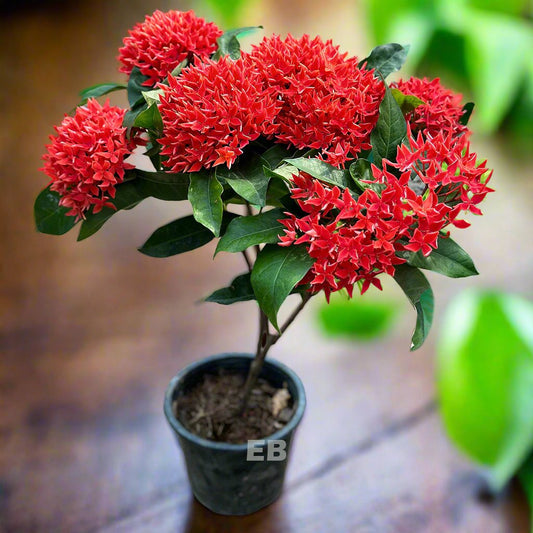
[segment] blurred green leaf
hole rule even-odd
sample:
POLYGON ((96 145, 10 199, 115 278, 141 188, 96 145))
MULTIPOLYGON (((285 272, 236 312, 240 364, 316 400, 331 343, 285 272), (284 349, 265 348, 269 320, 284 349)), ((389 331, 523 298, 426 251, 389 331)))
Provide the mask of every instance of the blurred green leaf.
POLYGON ((526 75, 529 58, 526 52, 533 50, 533 33, 525 22, 493 14, 486 14, 478 12, 470 12, 465 26, 468 30, 465 36, 466 42, 466 62, 477 107, 476 118, 484 132, 489 133, 495 130, 511 107, 516 98, 519 87, 526 75))
POLYGON ((318 316, 320 324, 326 333, 331 336, 338 336, 355 339, 370 340, 386 333, 390 327, 398 308, 392 303, 372 301, 362 297, 349 300, 340 296, 332 297, 329 304, 324 303, 319 310, 318 316))
POLYGON ((491 482, 494 489, 499 490, 514 474, 533 448, 533 304, 519 297, 491 292, 482 292, 471 290, 460 295, 449 307, 438 344, 438 361, 437 376, 441 410, 445 426, 452 439, 468 456, 491 468, 491 482))

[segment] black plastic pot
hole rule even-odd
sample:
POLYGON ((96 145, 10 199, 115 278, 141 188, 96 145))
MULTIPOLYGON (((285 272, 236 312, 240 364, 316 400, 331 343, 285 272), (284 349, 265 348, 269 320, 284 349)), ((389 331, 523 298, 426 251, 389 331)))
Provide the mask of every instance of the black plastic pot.
POLYGON ((279 388, 286 382, 296 408, 291 419, 282 429, 258 442, 253 442, 253 449, 249 450, 250 443, 239 444, 221 443, 204 439, 188 431, 174 415, 173 404, 177 398, 196 384, 206 374, 215 374, 222 368, 247 373, 253 356, 249 354, 230 353, 213 356, 192 364, 180 372, 171 380, 165 396, 164 411, 183 451, 190 483, 194 494, 200 503, 216 513, 228 515, 244 515, 252 513, 274 502, 281 494, 293 434, 303 415, 306 403, 304 389, 301 381, 296 374, 284 365, 272 359, 266 360, 260 376, 279 388))

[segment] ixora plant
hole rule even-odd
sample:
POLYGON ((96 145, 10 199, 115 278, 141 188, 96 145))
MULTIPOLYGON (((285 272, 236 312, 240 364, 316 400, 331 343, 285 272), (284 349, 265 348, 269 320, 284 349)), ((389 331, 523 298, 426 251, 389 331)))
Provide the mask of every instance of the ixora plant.
POLYGON ((474 104, 461 105, 461 98, 434 80, 412 78, 387 85, 385 78, 403 65, 409 48, 395 43, 377 47, 362 61, 340 52, 338 47, 319 38, 268 36, 248 53, 241 53, 237 36, 253 27, 225 32, 189 12, 156 12, 131 30, 119 52, 120 70, 128 76, 127 84, 105 83, 83 90, 81 105, 58 126, 45 155, 44 170, 52 182, 36 199, 35 214, 38 231, 60 235, 79 225, 78 241, 93 235, 118 211, 132 208, 146 198, 190 202, 192 214, 157 229, 139 250, 152 257, 167 257, 193 250, 218 237, 216 252, 243 253, 247 270, 205 299, 222 305, 256 299, 260 312, 260 330, 255 357, 227 353, 191 366, 174 378, 167 392, 165 412, 183 447, 193 491, 200 501, 215 511, 232 514, 248 513, 272 502, 281 491, 288 444, 303 413, 305 398, 299 379, 285 366, 264 357, 313 295, 345 290, 351 298, 355 287, 363 294, 371 285, 381 289, 381 276, 393 276, 418 312, 411 349, 419 348, 428 334, 433 315, 433 293, 421 269, 429 269, 455 278, 477 274, 470 256, 450 238, 450 228, 467 228, 464 215, 481 213, 478 206, 488 192, 491 173, 470 149, 467 123, 474 104), (95 99, 116 90, 127 90, 129 109, 99 103, 95 99), (301 301, 285 323, 278 323, 278 310, 291 293, 301 301), (132 153, 148 156, 154 167, 151 172, 134 167, 132 153), (264 439, 250 455, 249 439, 264 439))

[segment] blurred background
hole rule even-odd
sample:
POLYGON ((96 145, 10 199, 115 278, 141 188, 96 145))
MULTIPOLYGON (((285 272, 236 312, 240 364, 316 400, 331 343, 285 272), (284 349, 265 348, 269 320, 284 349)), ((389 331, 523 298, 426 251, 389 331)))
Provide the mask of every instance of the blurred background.
MULTIPOLYGON (((528 511, 522 491, 515 485, 488 504, 478 499, 483 483, 476 469, 448 443, 435 407, 434 356, 447 304, 465 288, 477 285, 533 298, 533 195, 532 150, 533 64, 530 2, 518 0, 391 1, 387 0, 237 0, 169 1, 0 1, 0 104, 3 126, 0 131, 0 172, 3 188, 0 203, 2 258, 0 265, 0 531, 327 531, 527 531, 528 511), (228 282, 243 269, 242 258, 223 253, 213 262, 213 245, 183 256, 158 261, 135 251, 157 227, 188 212, 186 207, 148 199, 135 209, 116 216, 94 237, 76 244, 75 231, 60 238, 36 233, 32 216, 33 201, 48 179, 38 171, 48 137, 66 112, 76 106, 80 89, 105 81, 122 81, 115 56, 128 29, 154 10, 191 9, 226 28, 263 24, 265 34, 321 34, 362 59, 374 45, 392 41, 413 44, 403 75, 440 75, 444 83, 477 103, 472 123, 474 150, 494 168, 493 186, 496 190, 483 204, 484 217, 473 217, 471 229, 455 231, 454 239, 470 253, 481 275, 455 281, 429 273, 437 304, 433 330, 423 349, 410 354, 409 342, 416 315, 394 283, 384 282, 384 292, 372 291, 350 310, 341 301, 332 319, 319 296, 271 353, 300 374, 308 392, 308 411, 299 435, 284 497, 270 508, 242 521, 214 516, 192 501, 181 460, 162 415, 162 396, 170 377, 186 364, 204 356, 225 351, 250 351, 254 348, 257 322, 252 301, 227 308, 197 301, 228 282)), ((126 106, 125 96, 113 93, 111 102, 126 106)), ((244 38, 243 48, 263 36, 259 33, 244 38)))

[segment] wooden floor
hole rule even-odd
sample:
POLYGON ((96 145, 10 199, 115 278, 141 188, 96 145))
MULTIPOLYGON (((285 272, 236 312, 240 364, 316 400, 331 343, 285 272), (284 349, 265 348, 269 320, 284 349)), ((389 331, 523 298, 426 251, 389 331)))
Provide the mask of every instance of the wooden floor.
MULTIPOLYGON (((528 532, 528 504, 517 485, 489 502, 479 496, 483 483, 478 470, 455 451, 444 435, 435 404, 433 357, 442 311, 452 295, 473 284, 504 288, 532 295, 532 249, 524 244, 533 220, 532 182, 529 163, 516 158, 500 140, 478 144, 496 168, 495 185, 499 192, 487 201, 486 215, 457 239, 470 251, 483 275, 474 280, 452 281, 433 276, 438 308, 436 327, 424 349, 412 354, 407 351, 414 316, 402 299, 402 313, 393 332, 380 342, 358 345, 328 340, 320 335, 315 320, 316 308, 311 305, 271 353, 297 371, 307 387, 308 409, 297 435, 283 498, 268 508, 247 518, 225 518, 210 513, 191 497, 181 456, 162 413, 163 393, 170 378, 187 363, 217 352, 250 350, 254 344, 257 320, 252 302, 226 308, 195 302, 229 280, 244 267, 240 258, 225 254, 212 263, 212 246, 168 261, 144 257, 135 250, 157 226, 179 216, 185 208, 152 200, 113 219, 97 236, 77 244, 74 233, 60 238, 36 234, 32 222, 32 201, 47 180, 37 172, 44 143, 63 113, 76 103, 75 93, 84 86, 116 78, 115 51, 127 28, 155 7, 168 8, 171 2, 92 2, 74 8, 8 16, 1 20, 0 165, 2 180, 0 237, 2 245, 0 313, 0 529, 1 533, 178 532, 336 533, 439 532, 491 533, 528 532)), ((278 1, 261 8, 272 32, 279 17, 281 30, 301 31, 277 12, 278 1)), ((330 12, 322 18, 315 12, 312 30, 334 33, 330 12)), ((338 35, 349 35, 350 10, 338 16, 338 35)), ((346 5, 336 0, 326 6, 312 1, 316 9, 346 5)), ((397 298, 398 294, 387 286, 388 297, 397 298)))

